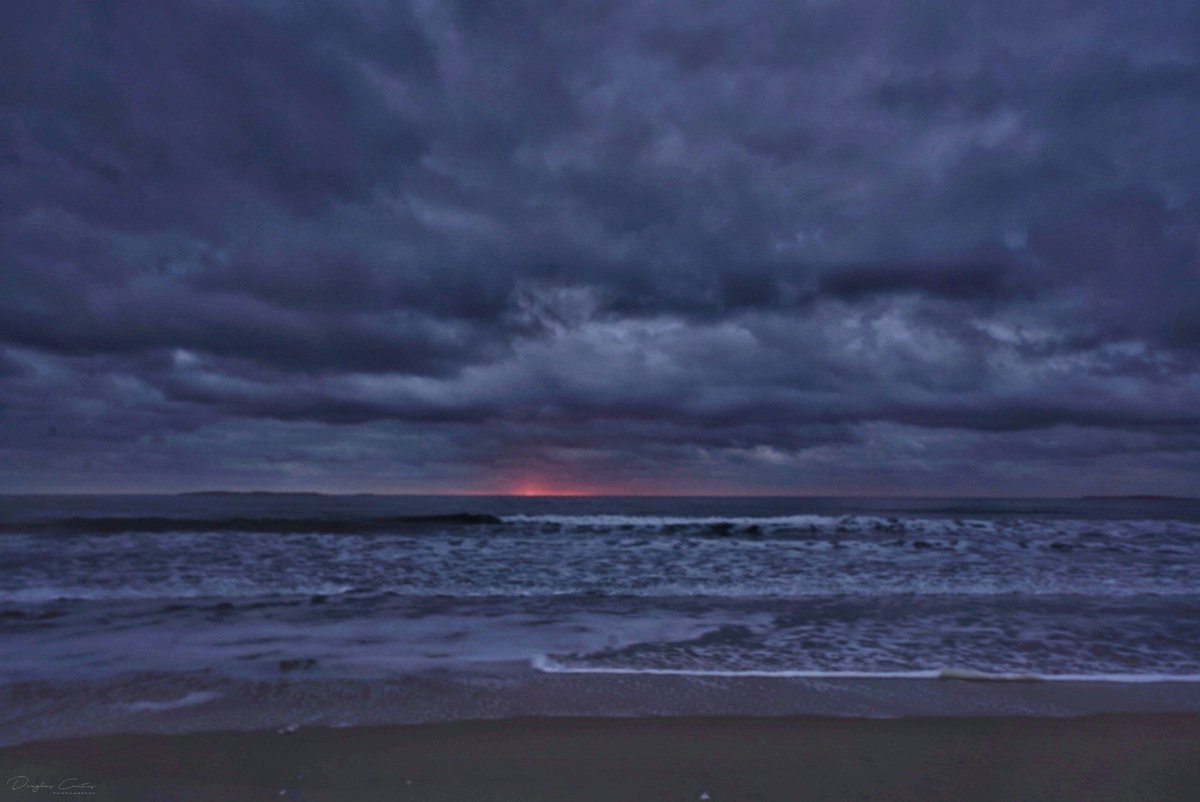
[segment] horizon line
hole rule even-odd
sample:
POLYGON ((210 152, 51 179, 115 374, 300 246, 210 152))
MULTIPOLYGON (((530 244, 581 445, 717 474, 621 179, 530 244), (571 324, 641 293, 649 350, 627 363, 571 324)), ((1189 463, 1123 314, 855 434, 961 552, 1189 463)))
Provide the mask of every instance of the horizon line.
POLYGON ((666 499, 671 498, 789 499, 833 500, 868 499, 921 500, 944 499, 977 500, 1088 500, 1200 501, 1200 497, 1168 494, 1128 493, 1124 494, 1028 495, 955 494, 935 495, 886 493, 880 494, 733 493, 725 492, 703 493, 542 493, 428 492, 332 491, 310 490, 238 490, 204 489, 171 491, 127 490, 90 492, 72 491, 36 491, 20 492, 0 491, 0 497, 34 496, 306 496, 345 497, 413 497, 536 499, 563 498, 581 499, 628 498, 666 499))

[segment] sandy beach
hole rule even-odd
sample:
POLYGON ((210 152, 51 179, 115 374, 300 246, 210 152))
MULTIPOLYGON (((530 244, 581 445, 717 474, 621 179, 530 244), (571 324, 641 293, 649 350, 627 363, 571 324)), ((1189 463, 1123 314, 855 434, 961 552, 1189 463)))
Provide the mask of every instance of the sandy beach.
POLYGON ((0 751, 6 799, 50 798, 60 789, 73 791, 69 798, 108 800, 527 800, 961 800, 1192 800, 1200 783, 1200 716, 1185 714, 1124 715, 1065 718, 619 718, 535 719, 299 731, 106 736, 27 744, 0 751))

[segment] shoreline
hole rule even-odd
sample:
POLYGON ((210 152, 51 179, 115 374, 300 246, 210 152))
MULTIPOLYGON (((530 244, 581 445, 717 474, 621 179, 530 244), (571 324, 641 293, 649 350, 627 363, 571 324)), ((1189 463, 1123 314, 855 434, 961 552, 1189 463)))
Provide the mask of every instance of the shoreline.
POLYGON ((230 800, 300 799, 311 800, 703 800, 886 799, 890 800, 989 799, 1188 799, 1200 784, 1200 713, 1127 713, 1066 717, 908 717, 884 719, 814 717, 744 717, 518 718, 339 729, 319 727, 283 734, 266 731, 230 731, 164 735, 107 735, 38 742, 0 749, 6 798, 25 798, 29 788, 8 788, 14 776, 54 788, 65 781, 91 786, 73 798, 104 800, 230 800))
POLYGON ((300 668, 275 676, 228 677, 205 672, 185 674, 127 674, 88 682, 68 679, 0 683, 0 746, 15 746, 29 742, 136 733, 170 735, 222 731, 271 731, 318 727, 344 728, 438 724, 477 720, 602 718, 813 717, 856 719, 1015 717, 1061 718, 1103 714, 1200 714, 1200 682, 1131 682, 983 680, 968 675, 937 678, 772 677, 602 673, 542 673, 520 663, 495 663, 420 671, 388 678, 355 679, 321 675, 320 668, 300 668))

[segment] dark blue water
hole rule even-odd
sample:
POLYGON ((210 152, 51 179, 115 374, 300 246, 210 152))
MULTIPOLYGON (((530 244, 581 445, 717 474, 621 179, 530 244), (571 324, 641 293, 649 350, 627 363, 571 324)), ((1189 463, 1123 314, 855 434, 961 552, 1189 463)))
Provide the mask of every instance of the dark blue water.
POLYGON ((1196 709, 1200 704, 1200 505, 1193 501, 1141 500, 617 499, 426 498, 242 495, 0 498, 0 742, 108 731, 250 728, 538 715, 813 712, 842 715, 991 713, 1058 714, 1124 709, 1196 709), (1018 683, 924 683, 909 679, 946 676, 1091 681, 1076 682, 1018 683))
POLYGON ((176 672, 255 678, 296 670, 328 677, 383 678, 434 668, 514 661, 543 671, 784 675, 925 675, 950 670, 1002 675, 1152 679, 1200 674, 1200 505, 1193 501, 1123 500, 537 499, 198 495, 150 497, 8 497, 0 500, 0 679, 10 682, 176 672))

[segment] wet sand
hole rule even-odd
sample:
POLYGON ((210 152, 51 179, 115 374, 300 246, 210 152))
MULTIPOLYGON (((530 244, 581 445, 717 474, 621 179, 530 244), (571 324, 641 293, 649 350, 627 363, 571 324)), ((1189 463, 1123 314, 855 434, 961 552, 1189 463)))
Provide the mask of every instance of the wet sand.
POLYGON ((865 719, 800 717, 644 718, 545 718, 343 729, 318 728, 293 732, 231 732, 172 735, 112 735, 33 743, 0 750, 5 799, 186 800, 596 800, 711 800, 1193 800, 1200 785, 1200 716, 1193 714, 1123 714, 1064 718, 933 718, 865 719), (64 782, 74 794, 53 795, 64 782))

